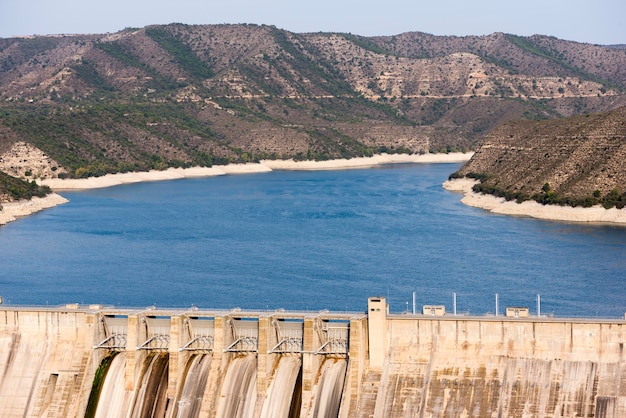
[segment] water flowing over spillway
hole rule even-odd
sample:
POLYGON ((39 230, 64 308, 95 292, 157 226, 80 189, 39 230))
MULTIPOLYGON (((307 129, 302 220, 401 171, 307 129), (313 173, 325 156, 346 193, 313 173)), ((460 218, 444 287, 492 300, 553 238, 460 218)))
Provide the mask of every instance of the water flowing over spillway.
POLYGON ((317 392, 315 405, 312 418, 335 418, 338 416, 347 365, 347 362, 343 359, 327 359, 322 366, 320 380, 317 392))
MULTIPOLYGON (((290 418, 295 412, 291 410, 292 404, 292 400, 300 395, 295 393, 297 379, 300 374, 301 362, 299 357, 289 356, 284 356, 279 360, 279 364, 272 382, 270 386, 268 396, 264 403, 260 418, 290 418)), ((296 405, 297 413, 296 417, 299 416, 299 405, 296 405)))
POLYGON ((131 416, 133 418, 157 418, 164 417, 167 405, 166 392, 167 388, 168 368, 168 354, 159 353, 150 355, 144 365, 144 370, 140 385, 137 391, 131 416))
MULTIPOLYGON (((161 353, 150 354, 143 361, 142 372, 135 390, 125 390, 126 352, 106 356, 99 368, 105 368, 102 386, 92 390, 90 402, 97 401, 96 413, 87 415, 96 418, 139 418, 148 417, 153 418, 171 416, 178 418, 198 418, 203 404, 212 362, 211 354, 194 354, 187 360, 180 387, 180 392, 176 402, 168 404, 167 393, 168 355, 161 353)), ((221 387, 216 417, 300 418, 302 408, 302 358, 298 355, 280 355, 265 400, 257 396, 257 357, 252 355, 234 357, 229 365, 221 387)), ((307 415, 314 418, 336 418, 338 414, 347 363, 345 359, 327 359, 320 367, 314 398, 315 403, 314 410, 307 415)))
POLYGON ((99 395, 91 393, 98 400, 94 418, 123 418, 127 417, 138 418, 150 418, 165 417, 167 402, 166 396, 168 367, 168 355, 160 353, 149 355, 142 365, 142 376, 135 391, 125 389, 126 353, 119 353, 114 357, 109 366, 99 395))
POLYGON ((96 411, 95 418, 107 418, 124 417, 128 408, 128 403, 130 399, 129 395, 125 390, 125 371, 126 353, 118 353, 112 361, 106 374, 99 397, 98 405, 96 411))
POLYGON ((188 363, 184 379, 184 384, 180 398, 177 404, 176 418, 197 418, 200 413, 204 392, 206 387, 212 360, 210 355, 193 355, 188 363))
POLYGON ((248 355, 233 359, 228 368, 220 393, 220 398, 217 410, 217 418, 253 418, 255 409, 257 391, 256 386, 257 373, 256 366, 256 356, 252 355, 248 355))

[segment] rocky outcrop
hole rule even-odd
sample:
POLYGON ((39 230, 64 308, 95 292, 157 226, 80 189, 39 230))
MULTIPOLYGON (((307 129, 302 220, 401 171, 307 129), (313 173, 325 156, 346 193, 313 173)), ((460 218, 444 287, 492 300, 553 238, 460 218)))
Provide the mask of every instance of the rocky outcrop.
POLYGON ((66 170, 62 168, 59 164, 39 149, 30 144, 21 141, 15 143, 5 152, 0 154, 0 171, 15 177, 31 180, 36 179, 42 179, 57 178, 67 174, 66 170))

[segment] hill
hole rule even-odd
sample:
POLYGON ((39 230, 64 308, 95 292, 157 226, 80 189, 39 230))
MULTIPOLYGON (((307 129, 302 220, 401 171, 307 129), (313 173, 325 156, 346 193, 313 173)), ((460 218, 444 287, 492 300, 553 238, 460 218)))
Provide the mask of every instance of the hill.
POLYGON ((469 162, 450 177, 469 177, 477 179, 481 182, 474 187, 474 191, 491 194, 520 202, 531 199, 541 203, 588 207, 599 203, 607 208, 615 206, 622 209, 626 203, 626 170, 624 166, 626 159, 626 106, 612 111, 549 121, 518 121, 505 124, 491 132, 485 137, 482 145, 469 162))
POLYGON ((612 109, 626 104, 626 49, 576 43, 543 36, 523 37, 499 33, 478 37, 441 37, 416 32, 387 37, 367 37, 338 33, 298 34, 263 25, 218 25, 196 26, 173 24, 127 29, 114 34, 34 37, 0 39, 0 170, 28 180, 38 177, 84 177, 108 173, 288 158, 317 160, 368 155, 383 152, 443 152, 473 149, 480 138, 505 121, 547 119, 612 109), (1 153, 25 146, 35 150, 17 162, 1 153))

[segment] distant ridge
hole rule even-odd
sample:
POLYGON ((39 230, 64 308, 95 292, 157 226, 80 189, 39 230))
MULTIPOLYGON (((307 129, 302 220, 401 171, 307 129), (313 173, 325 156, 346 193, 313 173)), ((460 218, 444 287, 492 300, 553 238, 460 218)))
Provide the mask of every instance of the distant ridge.
POLYGON ((485 36, 449 37, 414 32, 384 37, 367 37, 338 33, 297 34, 266 25, 197 25, 169 24, 127 29, 111 34, 41 36, 0 39, 0 170, 22 179, 62 176, 79 178, 110 173, 290 158, 316 160, 369 156, 379 153, 421 153, 472 150, 483 136, 506 121, 548 119, 609 110, 626 105, 626 49, 584 44, 538 35, 527 37, 498 33, 485 36), (18 142, 38 150, 17 163, 2 161, 3 152, 10 152, 18 142), (44 160, 49 162, 48 168, 37 165, 44 160))

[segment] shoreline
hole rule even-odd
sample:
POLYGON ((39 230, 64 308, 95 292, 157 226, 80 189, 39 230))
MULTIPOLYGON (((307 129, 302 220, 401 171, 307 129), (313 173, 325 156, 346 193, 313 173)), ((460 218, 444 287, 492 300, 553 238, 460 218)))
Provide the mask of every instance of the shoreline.
MULTIPOLYGON (((225 175, 262 173, 274 171, 303 171, 365 169, 388 164, 419 163, 455 163, 468 161, 474 153, 451 153, 447 154, 380 154, 370 157, 357 157, 350 159, 340 159, 321 161, 267 160, 257 163, 235 164, 207 167, 175 168, 159 171, 120 173, 82 179, 48 179, 36 181, 42 185, 48 185, 54 192, 43 198, 2 203, 3 210, 0 211, 0 226, 48 208, 69 202, 70 201, 56 192, 87 190, 143 182, 209 177, 225 175)), ((490 195, 476 193, 471 190, 476 181, 472 179, 465 178, 445 181, 442 186, 445 190, 463 193, 461 202, 466 205, 486 210, 496 214, 528 217, 545 220, 581 223, 594 223, 626 225, 626 209, 605 209, 599 205, 589 208, 543 205, 533 201, 527 201, 520 204, 490 195)))
POLYGON ((16 220, 21 217, 27 216, 43 210, 49 208, 69 202, 69 200, 60 195, 55 193, 52 193, 42 198, 38 197, 34 197, 29 200, 24 200, 2 203, 2 210, 0 210, 0 226, 16 220))
POLYGON ((528 217, 544 220, 577 223, 600 224, 608 224, 626 226, 626 209, 619 209, 615 208, 607 209, 598 205, 588 208, 551 205, 543 205, 534 201, 527 201, 520 203, 491 195, 476 193, 471 189, 478 181, 466 178, 447 180, 443 185, 443 189, 454 192, 460 192, 464 195, 460 202, 466 205, 486 210, 495 214, 528 217))
POLYGON ((136 172, 109 174, 99 177, 92 177, 84 179, 51 179, 37 180, 37 184, 49 186, 54 192, 43 198, 34 197, 30 200, 24 200, 2 203, 3 210, 0 210, 0 226, 48 208, 69 202, 70 201, 56 192, 85 190, 110 187, 133 183, 207 177, 237 174, 250 174, 284 170, 302 171, 327 170, 362 169, 388 164, 417 163, 450 163, 465 162, 469 160, 474 153, 449 153, 447 154, 378 154, 371 157, 357 157, 350 159, 341 159, 322 161, 265 160, 258 163, 220 165, 209 167, 171 168, 162 171, 154 170, 146 172, 136 172))
POLYGON ((350 159, 340 159, 321 161, 266 160, 256 163, 217 165, 210 167, 172 168, 163 171, 153 170, 146 172, 136 172, 109 174, 99 177, 92 177, 84 179, 46 179, 36 181, 42 185, 46 185, 56 192, 62 191, 94 189, 141 182, 171 180, 189 178, 197 178, 233 174, 249 174, 276 171, 305 171, 328 170, 363 169, 388 164, 417 163, 448 163, 465 162, 469 160, 474 153, 451 153, 447 154, 412 154, 380 154, 370 157, 357 157, 350 159))

